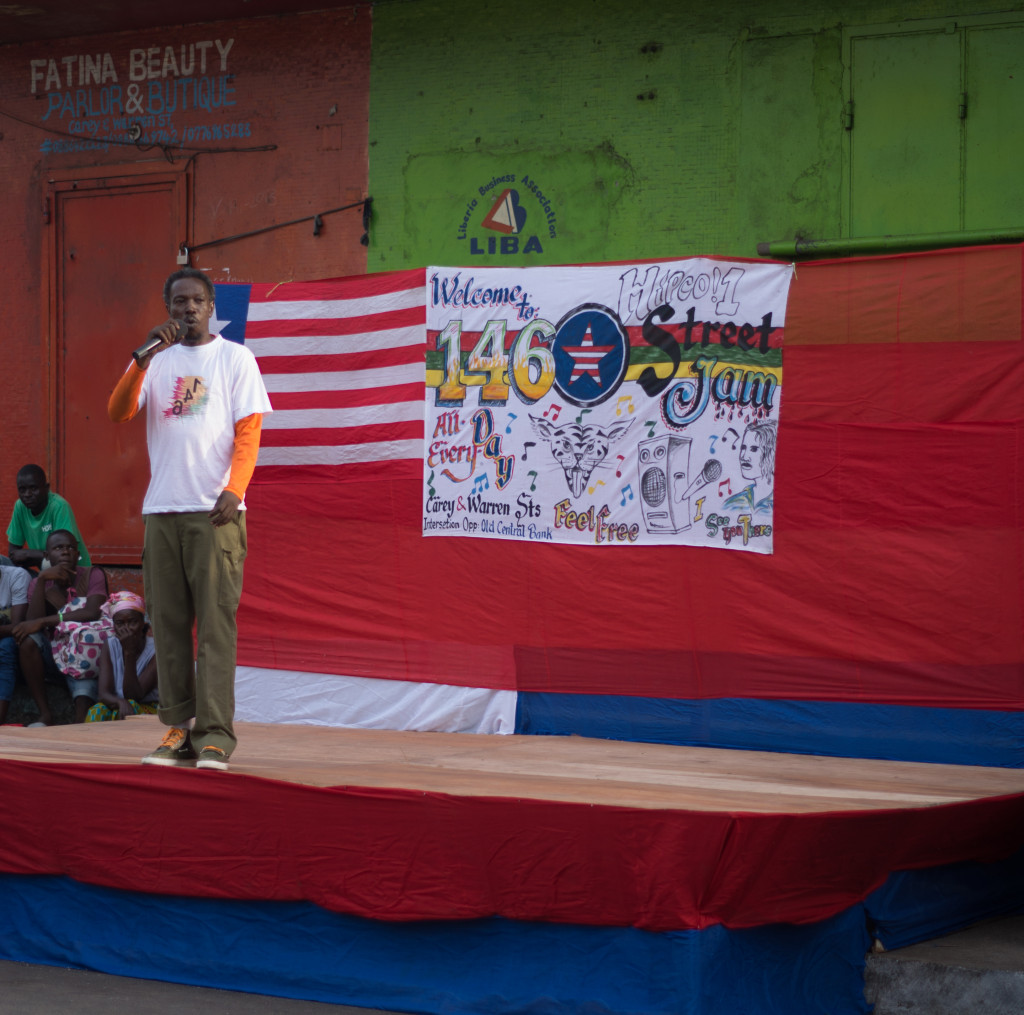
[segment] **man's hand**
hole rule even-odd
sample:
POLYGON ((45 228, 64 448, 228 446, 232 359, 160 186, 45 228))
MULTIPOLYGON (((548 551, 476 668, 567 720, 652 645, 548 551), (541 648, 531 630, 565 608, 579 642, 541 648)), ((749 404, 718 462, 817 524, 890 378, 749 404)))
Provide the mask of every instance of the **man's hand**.
POLYGON ((213 509, 209 513, 209 519, 216 528, 233 520, 237 513, 241 498, 225 488, 220 494, 213 509))
POLYGON ((70 586, 76 579, 77 570, 75 566, 65 563, 59 563, 41 571, 38 577, 39 581, 52 581, 62 586, 70 586))
POLYGON ((144 346, 154 340, 161 343, 145 355, 137 356, 136 361, 141 369, 146 369, 152 357, 167 348, 179 342, 187 331, 182 322, 169 318, 166 322, 154 328, 147 334, 144 346))
POLYGON ((22 621, 20 624, 13 625, 11 635, 14 639, 17 645, 21 645, 24 639, 43 629, 43 618, 39 619, 22 621))

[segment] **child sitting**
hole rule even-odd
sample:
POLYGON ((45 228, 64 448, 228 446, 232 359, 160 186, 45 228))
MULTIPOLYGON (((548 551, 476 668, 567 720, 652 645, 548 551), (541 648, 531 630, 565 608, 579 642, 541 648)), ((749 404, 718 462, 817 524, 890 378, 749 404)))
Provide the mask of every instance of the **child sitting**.
POLYGON ((157 674, 154 642, 146 620, 144 599, 132 592, 118 592, 111 595, 103 610, 113 620, 113 631, 102 647, 99 662, 98 692, 100 700, 87 712, 86 721, 91 722, 123 719, 132 714, 155 714, 157 710, 157 674))

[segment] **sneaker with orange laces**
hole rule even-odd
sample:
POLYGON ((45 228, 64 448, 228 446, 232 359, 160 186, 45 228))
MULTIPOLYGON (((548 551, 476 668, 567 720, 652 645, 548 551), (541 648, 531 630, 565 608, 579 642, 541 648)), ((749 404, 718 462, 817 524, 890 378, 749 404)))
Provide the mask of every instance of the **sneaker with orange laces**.
POLYGON ((191 766, 195 764, 196 753, 192 746, 189 731, 181 728, 170 727, 165 735, 159 747, 154 751, 141 759, 143 764, 148 764, 170 766, 191 766))
POLYGON ((199 753, 198 759, 196 767, 202 769, 214 769, 226 771, 229 767, 227 753, 221 748, 214 746, 205 746, 199 753))

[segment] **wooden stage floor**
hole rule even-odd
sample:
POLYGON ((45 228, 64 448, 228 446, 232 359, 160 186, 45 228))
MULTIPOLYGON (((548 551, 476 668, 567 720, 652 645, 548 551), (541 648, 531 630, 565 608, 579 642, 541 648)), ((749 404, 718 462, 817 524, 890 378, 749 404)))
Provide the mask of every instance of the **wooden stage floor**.
MULTIPOLYGON (((911 810, 1024 792, 1024 770, 896 762, 658 745, 571 737, 478 735, 356 730, 321 727, 239 723, 239 744, 229 773, 193 772, 200 779, 247 775, 317 787, 371 787, 443 793, 459 797, 495 797, 654 809, 773 814, 796 814, 878 810, 911 810)), ((123 722, 37 728, 0 727, 0 758, 36 763, 138 765, 142 756, 157 746, 164 730, 155 716, 137 716, 123 722)))

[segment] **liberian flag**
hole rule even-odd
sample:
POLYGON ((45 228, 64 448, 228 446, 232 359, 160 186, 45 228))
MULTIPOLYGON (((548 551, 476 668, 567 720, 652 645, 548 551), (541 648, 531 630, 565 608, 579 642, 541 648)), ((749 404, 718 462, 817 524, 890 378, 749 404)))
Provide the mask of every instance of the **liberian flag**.
POLYGON ((210 327, 232 341, 242 342, 255 354, 274 410, 265 420, 254 482, 308 482, 359 478, 396 472, 390 463, 422 461, 425 316, 423 269, 320 282, 273 285, 217 285, 216 316, 210 327), (353 473, 340 473, 341 466, 361 466, 353 473))
POLYGON ((223 331, 255 351, 276 411, 268 417, 256 474, 247 494, 249 550, 239 622, 239 718, 399 728, 584 734, 643 740, 966 763, 1024 764, 1024 498, 1024 342, 1022 338, 1022 247, 1011 245, 801 265, 787 307, 787 381, 776 465, 774 555, 716 554, 695 546, 632 547, 610 554, 588 547, 422 536, 426 278, 423 270, 314 283, 218 287, 217 315, 223 331))
POLYGON ((406 509, 416 513, 411 527, 418 541, 424 419, 425 345, 425 273, 423 269, 306 283, 216 286, 216 316, 210 329, 249 348, 256 356, 274 411, 265 417, 256 471, 247 493, 249 552, 239 626, 238 719, 386 728, 512 733, 516 698, 509 690, 474 686, 474 681, 433 682, 425 669, 408 666, 396 633, 400 623, 394 614, 404 590, 418 589, 410 569, 395 569, 394 550, 408 534, 397 518, 406 509))

